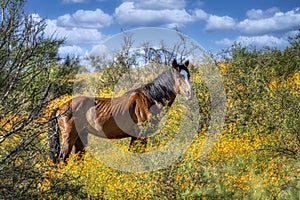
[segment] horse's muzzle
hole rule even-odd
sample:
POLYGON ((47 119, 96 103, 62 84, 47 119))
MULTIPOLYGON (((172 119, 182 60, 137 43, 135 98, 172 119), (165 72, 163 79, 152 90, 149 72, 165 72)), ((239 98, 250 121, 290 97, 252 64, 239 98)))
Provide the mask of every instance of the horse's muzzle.
POLYGON ((190 90, 184 93, 186 94, 184 95, 187 101, 188 100, 192 100, 194 97, 194 91, 192 90, 190 90))

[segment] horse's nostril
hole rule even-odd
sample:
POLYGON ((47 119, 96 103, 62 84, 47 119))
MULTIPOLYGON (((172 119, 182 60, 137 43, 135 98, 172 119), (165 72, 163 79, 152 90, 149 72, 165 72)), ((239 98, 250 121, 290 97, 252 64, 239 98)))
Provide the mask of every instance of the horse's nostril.
POLYGON ((193 99, 194 95, 194 94, 193 90, 189 91, 188 90, 189 99, 193 99))
POLYGON ((185 92, 185 96, 187 100, 189 100, 193 98, 193 91, 192 91, 189 90, 185 92))

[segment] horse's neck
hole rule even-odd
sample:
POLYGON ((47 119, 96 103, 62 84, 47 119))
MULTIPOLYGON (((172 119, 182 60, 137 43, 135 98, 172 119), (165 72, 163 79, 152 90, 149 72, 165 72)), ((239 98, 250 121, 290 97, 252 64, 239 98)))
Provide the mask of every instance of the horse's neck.
POLYGON ((167 103, 167 107, 168 105, 170 108, 173 103, 176 97, 176 94, 174 94, 174 95, 170 97, 167 101, 168 101, 167 103))
POLYGON ((156 87, 153 85, 146 85, 142 90, 143 93, 147 96, 154 102, 164 105, 169 104, 169 102, 173 102, 176 96, 176 93, 170 89, 166 87, 162 86, 156 87))
POLYGON ((155 104, 156 105, 160 107, 166 106, 171 106, 173 103, 176 97, 176 94, 174 92, 170 91, 164 91, 157 95, 154 95, 150 93, 143 91, 143 93, 147 96, 148 96, 151 101, 151 105, 155 104))

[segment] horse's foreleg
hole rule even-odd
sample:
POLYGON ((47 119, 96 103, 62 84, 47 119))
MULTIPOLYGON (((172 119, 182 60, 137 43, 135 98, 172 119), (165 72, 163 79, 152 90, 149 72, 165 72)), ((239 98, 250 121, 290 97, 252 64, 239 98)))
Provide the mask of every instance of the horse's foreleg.
POLYGON ((75 155, 76 153, 79 159, 82 158, 83 154, 84 156, 85 150, 85 146, 82 141, 80 137, 79 136, 75 143, 74 148, 75 146, 75 155))
POLYGON ((147 138, 140 138, 141 148, 143 152, 145 152, 147 147, 147 138))
POLYGON ((74 147, 75 145, 75 153, 79 153, 80 157, 85 151, 84 149, 87 144, 87 135, 88 135, 87 131, 82 131, 79 135, 79 136, 76 141, 74 147))
POLYGON ((139 138, 135 137, 131 137, 131 139, 128 151, 131 151, 132 147, 133 148, 135 141, 139 138))
POLYGON ((80 132, 79 137, 79 138, 83 144, 83 146, 87 146, 88 140, 88 132, 85 128, 84 130, 80 132))

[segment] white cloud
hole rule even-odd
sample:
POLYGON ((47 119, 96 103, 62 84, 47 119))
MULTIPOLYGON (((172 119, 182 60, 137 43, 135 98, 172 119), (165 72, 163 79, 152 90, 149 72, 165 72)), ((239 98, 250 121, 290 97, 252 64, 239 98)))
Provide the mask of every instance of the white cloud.
POLYGON ((74 54, 81 53, 79 54, 85 53, 81 50, 80 50, 78 45, 94 45, 99 43, 105 38, 102 34, 98 29, 99 28, 110 24, 112 20, 112 17, 109 17, 99 9, 94 10, 96 11, 88 11, 80 10, 71 15, 67 14, 59 17, 57 19, 49 20, 51 19, 46 20, 47 26, 45 29, 45 35, 49 36, 53 35, 58 38, 65 38, 65 44, 59 52, 64 52, 71 51, 68 53, 74 54))
POLYGON ((204 5, 206 3, 204 1, 200 0, 194 0, 192 5, 197 6, 195 7, 200 7, 204 5))
POLYGON ((134 26, 168 26, 166 27, 182 26, 186 23, 194 21, 194 16, 191 15, 183 9, 163 9, 159 10, 149 9, 143 9, 137 8, 135 2, 123 2, 119 7, 115 9, 115 16, 119 24, 133 27, 134 26))
POLYGON ((234 44, 235 41, 228 38, 224 38, 224 39, 216 41, 215 43, 219 45, 226 46, 232 46, 230 45, 234 44))
POLYGON ((247 15, 249 19, 254 19, 254 20, 258 19, 262 19, 267 18, 274 16, 274 14, 280 11, 277 7, 273 7, 273 8, 268 9, 264 11, 260 9, 252 9, 248 11, 247 10, 247 15))
POLYGON ((189 13, 184 9, 185 5, 185 1, 181 0, 170 0, 164 1, 156 0, 140 1, 142 0, 134 1, 132 0, 130 1, 123 2, 120 6, 116 8, 114 16, 119 24, 131 27, 138 26, 163 26, 171 28, 184 26, 186 23, 193 22, 197 20, 202 20, 206 19, 208 15, 202 10, 198 9, 193 10, 189 13))
POLYGON ((248 46, 251 45, 259 47, 269 46, 270 47, 284 47, 288 45, 287 39, 275 37, 270 35, 263 35, 261 36, 255 36, 251 37, 245 36, 240 36, 233 40, 226 38, 219 41, 216 41, 216 44, 221 45, 227 46, 231 46, 234 42, 239 43, 244 46, 248 46))
MULTIPOLYGON (((54 33, 59 38, 66 38, 66 46, 59 51, 66 52, 70 51, 82 54, 84 50, 80 49, 79 45, 93 45, 97 44, 105 38, 98 29, 112 25, 114 20, 126 28, 141 26, 162 26, 171 28, 184 26, 189 23, 200 21, 206 22, 204 30, 209 31, 232 30, 245 36, 239 36, 234 40, 227 38, 217 41, 216 44, 228 46, 231 45, 236 41, 244 45, 271 46, 286 46, 288 43, 286 37, 278 37, 272 36, 272 33, 279 32, 283 33, 290 31, 300 29, 300 7, 286 12, 281 12, 278 8, 274 7, 266 10, 252 9, 246 12, 247 19, 239 21, 229 16, 219 16, 210 14, 196 7, 189 10, 186 9, 187 5, 186 0, 167 0, 163 1, 159 0, 124 0, 115 10, 113 17, 100 9, 92 10, 79 10, 73 13, 63 15, 53 20, 46 20, 48 25, 46 29, 46 34, 50 35, 54 33)), ((61 0, 65 3, 82 3, 89 0, 61 0)), ((202 4, 202 0, 197 2, 202 4)), ((99 1, 108 1, 106 0, 96 0, 99 1)), ((201 27, 194 26, 196 29, 201 27)))
POLYGON ((152 10, 162 10, 166 9, 169 10, 180 9, 184 9, 185 7, 185 1, 183 0, 163 0, 165 1, 157 0, 135 0, 135 6, 137 9, 152 10))
POLYGON ((45 30, 46 35, 50 36, 54 34, 55 37, 60 38, 64 38, 66 39, 65 44, 66 42, 66 45, 89 44, 95 44, 102 40, 103 40, 104 36, 97 29, 93 29, 77 28, 76 27, 70 28, 62 27, 57 25, 57 20, 46 20, 47 26, 45 30))
POLYGON ((247 16, 248 18, 242 21, 238 22, 231 18, 227 16, 223 17, 211 15, 209 15, 205 29, 208 30, 221 30, 230 29, 239 32, 243 36, 239 36, 235 39, 224 38, 224 39, 215 42, 216 44, 224 46, 231 46, 235 42, 239 43, 244 46, 252 45, 260 48, 265 46, 283 48, 289 45, 288 39, 287 39, 289 35, 293 35, 294 31, 300 28, 300 7, 287 12, 280 12, 278 8, 273 7, 264 11, 262 10, 256 10, 254 9, 247 11, 247 16), (280 38, 273 35, 279 32, 284 33, 280 38))
POLYGON ((91 54, 94 55, 101 56, 106 55, 108 50, 107 51, 107 46, 103 44, 101 44, 94 46, 92 49, 91 54))
MULTIPOLYGON (((105 37, 98 29, 94 28, 89 28, 73 27, 67 27, 61 26, 58 24, 58 20, 54 19, 53 20, 49 19, 48 18, 45 22, 47 26, 46 26, 44 31, 45 35, 49 37, 52 36, 59 39, 65 39, 65 43, 60 47, 59 52, 61 54, 67 54, 79 55, 84 56, 88 50, 85 50, 81 48, 84 46, 94 45, 98 44, 105 39, 105 37)), ((43 19, 37 14, 31 14, 34 20, 39 21, 43 19)))
POLYGON ((279 8, 274 7, 266 10, 254 9, 249 10, 246 14, 248 18, 242 21, 237 21, 229 16, 220 16, 208 14, 201 10, 196 12, 197 11, 193 11, 200 17, 198 19, 206 20, 206 25, 204 29, 208 31, 231 30, 235 30, 240 32, 245 35, 258 35, 269 34, 279 32, 284 32, 294 30, 298 30, 300 27, 300 8, 296 8, 292 10, 285 12, 280 12, 279 8))
POLYGON ((57 18, 57 23, 59 26, 70 27, 94 28, 101 28, 107 26, 111 24, 113 20, 111 16, 105 13, 101 10, 99 9, 94 10, 96 11, 86 10, 79 10, 72 14, 66 14, 57 18))
POLYGON ((284 34, 284 38, 294 38, 299 34, 299 30, 293 30, 291 31, 290 31, 284 34))
POLYGON ((59 54, 64 55, 69 55, 67 54, 71 55, 69 54, 74 55, 84 55, 86 54, 86 50, 85 50, 79 46, 75 45, 71 45, 73 46, 63 46, 59 48, 59 54))
POLYGON ((266 11, 254 10, 248 11, 247 15, 249 16, 249 19, 247 19, 238 23, 237 27, 239 31, 245 34, 256 35, 271 33, 279 32, 283 31, 287 31, 300 28, 300 8, 296 8, 296 9, 283 13, 284 12, 279 12, 274 9, 270 11, 266 11), (255 13, 261 13, 257 17, 253 17, 255 13))
POLYGON ((205 30, 212 31, 218 30, 233 29, 235 27, 236 23, 234 19, 228 16, 222 16, 210 15, 207 20, 207 23, 205 27, 205 30))
POLYGON ((77 28, 73 28, 69 30, 67 29, 65 29, 67 34, 67 43, 74 44, 93 44, 98 43, 105 38, 104 37, 97 29, 89 29, 77 28))
POLYGON ((208 14, 204 11, 201 9, 197 9, 193 11, 193 13, 195 20, 207 20, 209 16, 209 14, 208 14))
POLYGON ((83 3, 89 1, 87 0, 62 0, 63 3, 83 3))

